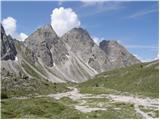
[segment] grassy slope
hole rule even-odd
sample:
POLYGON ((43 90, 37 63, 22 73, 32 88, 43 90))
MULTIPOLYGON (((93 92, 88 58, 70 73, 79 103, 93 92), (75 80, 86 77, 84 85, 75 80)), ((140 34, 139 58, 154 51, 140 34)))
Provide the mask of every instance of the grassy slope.
POLYGON ((128 104, 124 104, 120 103, 115 104, 114 107, 113 107, 109 108, 105 111, 95 111, 88 113, 83 113, 73 108, 72 104, 75 104, 75 102, 68 98, 63 98, 59 100, 58 101, 52 98, 46 98, 48 97, 45 98, 33 98, 21 100, 19 99, 12 99, 2 100, 2 118, 35 118, 33 119, 40 118, 52 118, 57 119, 61 118, 66 119, 70 118, 68 119, 91 118, 115 118, 141 118, 135 111, 132 105, 128 104), (113 108, 115 107, 118 107, 122 109, 118 110, 118 111, 113 108))
POLYGON ((1 95, 2 99, 7 97, 22 96, 33 96, 39 94, 47 94, 59 92, 63 92, 68 90, 67 86, 64 84, 63 83, 55 84, 48 81, 43 81, 39 79, 25 79, 14 77, 7 77, 9 78, 2 79, 2 87, 1 91, 2 93, 1 95))
POLYGON ((159 71, 157 67, 159 66, 158 62, 154 64, 148 63, 143 63, 139 64, 124 68, 117 69, 112 71, 102 73, 98 75, 92 79, 82 83, 79 86, 81 90, 81 92, 86 93, 105 93, 110 92, 116 90, 124 92, 129 92, 129 93, 141 95, 146 96, 154 97, 158 98, 159 92, 159 77, 158 75, 159 71))
POLYGON ((57 101, 51 98, 32 98, 30 99, 22 100, 10 99, 3 101, 2 102, 2 118, 80 118, 80 116, 83 117, 79 111, 72 109, 74 108, 68 107, 57 101))

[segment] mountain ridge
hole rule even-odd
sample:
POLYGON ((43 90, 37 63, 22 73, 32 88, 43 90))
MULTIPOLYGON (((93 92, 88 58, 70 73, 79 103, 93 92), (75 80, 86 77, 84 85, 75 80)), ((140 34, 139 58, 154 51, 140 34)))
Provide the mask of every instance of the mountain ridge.
MULTIPOLYGON (((69 81, 74 82, 81 82, 86 81, 86 80, 91 78, 97 74, 102 72, 111 70, 116 68, 123 67, 134 64, 141 62, 135 58, 132 62, 131 57, 126 59, 125 56, 121 58, 122 60, 123 61, 125 59, 131 63, 129 64, 124 65, 124 62, 119 62, 118 64, 115 63, 111 61, 110 55, 107 54, 104 49, 103 49, 95 43, 86 30, 82 28, 74 28, 69 31, 62 36, 63 37, 58 37, 51 25, 47 24, 39 28, 34 32, 27 38, 26 38, 24 43, 15 42, 15 46, 18 54, 16 55, 16 59, 18 59, 17 65, 24 70, 20 70, 20 72, 26 73, 26 68, 22 66, 23 61, 27 61, 29 65, 33 66, 36 69, 48 79, 49 81, 54 82, 65 82, 69 81)), ((129 53, 126 49, 126 56, 131 53, 129 53)), ((124 48, 119 45, 120 46, 119 50, 124 49, 124 48)), ((2 65, 2 67, 7 68, 7 67, 2 65)), ((30 76, 32 76, 31 74, 30 72, 30 76)), ((3 40, 3 38, 0 39, 3 40)), ((114 51, 116 50, 111 50, 114 51)))

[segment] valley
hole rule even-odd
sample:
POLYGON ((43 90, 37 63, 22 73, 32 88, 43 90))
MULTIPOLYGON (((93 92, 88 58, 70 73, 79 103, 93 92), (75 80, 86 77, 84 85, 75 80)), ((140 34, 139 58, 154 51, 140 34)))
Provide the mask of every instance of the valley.
MULTIPOLYGON (((158 62, 154 61, 149 63, 139 64, 131 66, 124 68, 117 69, 116 71, 122 71, 116 74, 113 78, 113 73, 115 74, 115 70, 109 71, 98 75, 94 78, 85 82, 79 83, 65 83, 53 84, 56 86, 54 89, 50 89, 45 95, 43 90, 42 94, 35 91, 36 94, 28 94, 12 96, 2 99, 2 118, 71 118, 69 119, 79 118, 83 119, 88 118, 105 118, 109 119, 116 118, 114 119, 120 118, 118 119, 126 118, 131 119, 129 118, 141 119, 158 118, 159 114, 159 110, 158 87, 152 91, 152 94, 148 92, 141 89, 141 85, 136 88, 137 91, 130 91, 130 89, 114 88, 114 84, 117 84, 118 80, 116 77, 117 74, 122 77, 124 81, 119 81, 123 84, 126 83, 125 77, 126 79, 127 74, 131 76, 130 69, 134 75, 137 75, 133 72, 139 72, 139 70, 144 71, 150 69, 148 74, 145 76, 148 78, 152 77, 153 82, 157 84, 158 80, 155 75, 149 74, 150 72, 154 72, 157 76, 156 70, 157 71, 158 62), (107 80, 105 80, 111 77, 111 75, 113 79, 110 87, 105 87, 107 80), (143 65, 143 68, 139 67, 140 65, 143 65), (101 82, 97 81, 98 77, 101 82), (97 85, 96 80, 99 84, 97 85), (124 74, 127 70, 128 72, 124 74)), ((143 77, 144 81, 143 80, 143 84, 147 84, 149 82, 144 78, 143 74, 138 74, 137 76, 134 76, 134 79, 139 79, 143 77)), ((145 89, 149 88, 150 84, 142 87, 145 89)))

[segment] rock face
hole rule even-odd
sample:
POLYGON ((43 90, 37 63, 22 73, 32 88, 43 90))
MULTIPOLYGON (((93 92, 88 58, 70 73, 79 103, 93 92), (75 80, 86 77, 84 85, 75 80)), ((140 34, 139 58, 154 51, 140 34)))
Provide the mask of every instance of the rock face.
POLYGON ((115 68, 119 67, 123 67, 138 63, 140 63, 140 61, 134 56, 127 51, 127 49, 126 49, 116 41, 109 41, 103 40, 100 44, 100 48, 105 52, 108 57, 108 58, 111 62, 114 67, 115 68))
POLYGON ((106 54, 96 45, 89 35, 87 31, 81 28, 74 28, 63 36, 62 37, 61 39, 67 44, 69 52, 70 51, 71 51, 77 56, 85 63, 92 67, 98 73, 110 68, 110 66, 111 64, 107 58, 106 54))
POLYGON ((4 72, 2 73, 10 72, 17 75, 25 75, 30 78, 35 78, 48 80, 54 82, 68 82, 66 81, 75 82, 82 82, 87 80, 99 73, 116 68, 123 67, 140 62, 123 47, 114 41, 104 41, 100 43, 100 47, 96 45, 90 36, 87 31, 81 28, 74 28, 65 34, 60 38, 59 38, 50 25, 45 25, 38 29, 34 32, 23 42, 16 41, 11 39, 12 38, 6 35, 2 26, 1 30, 1 39, 2 43, 1 54, 3 62, 2 68, 4 72))
POLYGON ((2 25, 1 26, 1 60, 15 60, 15 57, 17 53, 13 40, 11 36, 9 36, 11 35, 7 36, 2 25))
POLYGON ((52 25, 46 25, 42 27, 37 30, 28 37, 25 41, 26 46, 30 49, 32 50, 32 52, 36 54, 36 57, 40 57, 45 65, 50 66, 50 67, 54 65, 53 64, 52 54, 50 50, 52 46, 52 44, 56 43, 58 38, 56 34, 53 30, 51 26, 52 25))

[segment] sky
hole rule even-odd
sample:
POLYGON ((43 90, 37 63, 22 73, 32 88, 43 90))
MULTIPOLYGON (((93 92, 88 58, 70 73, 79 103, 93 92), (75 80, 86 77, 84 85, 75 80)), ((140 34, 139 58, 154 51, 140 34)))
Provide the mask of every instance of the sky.
POLYGON ((121 44, 125 46, 130 52, 143 61, 148 61, 153 60, 159 57, 158 38, 159 33, 158 28, 158 21, 159 23, 158 14, 159 16, 158 9, 158 2, 154 1, 131 1, 125 2, 115 1, 103 1, 99 2, 95 1, 89 2, 83 0, 81 1, 71 1, 67 2, 63 1, 51 1, 45 2, 41 1, 41 2, 34 1, 19 2, 3 1, 1 4, 1 11, 2 9, 1 20, 2 24, 5 29, 6 33, 22 41, 33 32, 38 28, 46 24, 51 24, 56 33, 60 36, 67 32, 71 29, 75 27, 81 27, 87 30, 93 39, 97 44, 103 40, 117 40, 121 44))

